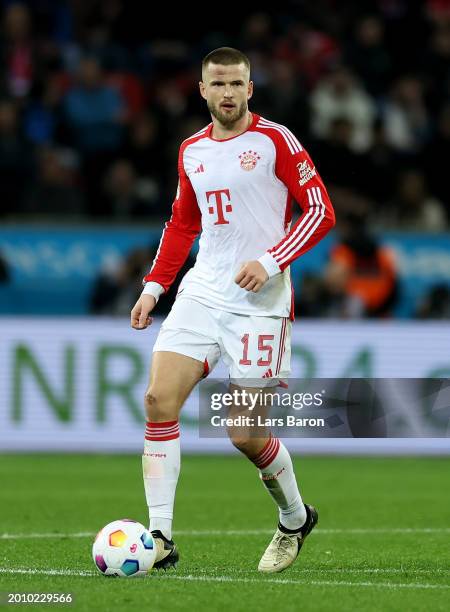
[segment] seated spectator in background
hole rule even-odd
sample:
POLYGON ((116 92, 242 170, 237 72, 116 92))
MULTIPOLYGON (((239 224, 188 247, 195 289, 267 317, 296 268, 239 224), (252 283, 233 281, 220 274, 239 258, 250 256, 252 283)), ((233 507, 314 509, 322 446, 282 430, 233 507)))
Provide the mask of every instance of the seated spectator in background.
POLYGON ((419 151, 426 141, 430 134, 430 125, 424 97, 424 86, 419 77, 406 75, 399 78, 394 84, 383 108, 383 116, 388 142, 396 149, 409 156, 419 151))
POLYGON ((119 150, 122 142, 124 123, 126 119, 126 111, 122 98, 116 89, 107 84, 106 78, 98 60, 93 57, 86 57, 80 61, 78 72, 78 83, 69 90, 64 100, 63 111, 66 133, 71 136, 70 142, 81 154, 83 161, 83 179, 88 198, 88 209, 91 216, 95 217, 103 215, 101 178, 119 150))
POLYGON ((141 181, 137 175, 134 167, 127 159, 120 159, 113 163, 106 174, 104 182, 103 202, 103 214, 112 219, 129 219, 143 217, 147 217, 158 213, 157 207, 159 191, 156 182, 146 181, 141 181))
POLYGON ((352 137, 355 127, 352 121, 345 117, 338 116, 331 119, 327 133, 324 137, 310 147, 314 159, 317 159, 320 164, 320 173, 327 185, 335 187, 345 187, 354 190, 361 186, 361 169, 362 156, 354 151, 351 145, 352 137))
POLYGON ((441 110, 438 117, 437 128, 436 132, 424 151, 422 157, 423 163, 427 178, 427 182, 432 193, 441 200, 446 209, 448 222, 450 222, 450 184, 448 172, 443 171, 443 163, 449 163, 450 157, 450 101, 441 110))
POLYGON ((159 176, 160 172, 164 170, 164 160, 161 154, 161 150, 164 145, 164 140, 161 135, 156 116, 148 112, 149 113, 142 113, 135 117, 129 126, 127 134, 122 150, 122 157, 128 159, 133 165, 140 176, 159 176))
POLYGON ((93 57, 86 57, 81 60, 78 72, 78 83, 70 89, 65 98, 64 103, 65 117, 73 139, 74 145, 84 153, 104 152, 118 149, 121 143, 124 117, 124 105, 121 97, 116 89, 107 85, 102 69, 98 60, 93 57))
POLYGON ((376 97, 380 96, 384 91, 392 69, 391 61, 388 49, 386 44, 384 26, 382 20, 376 15, 368 14, 359 19, 355 25, 353 37, 345 52, 346 63, 353 69, 362 81, 365 87, 369 93, 376 97))
POLYGON ((55 141, 58 135, 57 133, 60 116, 60 105, 62 97, 62 86, 56 74, 52 74, 35 85, 32 90, 28 107, 24 115, 23 124, 25 135, 30 142, 38 146, 47 145, 55 141))
POLYGON ((270 79, 270 87, 262 88, 262 92, 258 96, 258 114, 269 114, 274 121, 289 125, 293 133, 305 136, 309 130, 309 117, 310 111, 305 94, 305 87, 293 65, 287 62, 278 60, 270 60, 266 58, 270 79))
POLYGON ((283 35, 275 37, 273 48, 268 52, 278 59, 292 65, 297 73, 302 75, 306 82, 308 89, 313 88, 330 66, 335 64, 340 54, 340 42, 323 29, 315 26, 302 19, 292 19, 287 22, 287 28, 283 35))
POLYGON ((129 252, 120 263, 101 271, 94 283, 90 300, 90 314, 125 316, 129 316, 129 304, 137 300, 142 290, 142 279, 147 272, 148 262, 152 260, 153 256, 151 249, 137 248, 129 252))
MULTIPOLYGON (((163 207, 166 203, 161 193, 169 181, 167 176, 169 167, 165 159, 164 150, 166 143, 161 133, 156 116, 150 113, 141 113, 130 124, 125 142, 121 151, 120 158, 129 161, 137 174, 138 190, 144 199, 149 199, 152 209, 159 209, 158 201, 162 201, 163 207)), ((164 216, 163 209, 160 216, 164 216)))
MULTIPOLYGON (((150 264, 153 260, 158 246, 152 246, 148 248, 137 248, 130 251, 118 266, 109 267, 101 271, 94 283, 90 299, 90 314, 125 316, 129 317, 129 304, 136 302, 142 290, 142 279, 148 271, 150 264)), ((176 282, 172 284, 168 292, 162 296, 158 304, 158 315, 163 315, 169 312, 176 297, 179 285, 184 275, 195 264, 195 258, 190 255, 178 274, 176 282)))
POLYGON ((25 198, 24 207, 25 212, 34 215, 60 215, 66 217, 67 215, 80 216, 85 212, 85 204, 83 195, 76 183, 77 173, 77 159, 72 150, 64 149, 48 148, 41 149, 38 155, 38 162, 37 179, 31 186, 25 198))
POLYGON ((359 152, 367 150, 371 143, 372 124, 375 119, 376 111, 375 106, 371 98, 367 93, 356 81, 349 69, 343 66, 338 66, 327 77, 320 81, 311 94, 310 101, 312 112, 312 129, 315 136, 323 139, 328 137, 333 121, 339 118, 348 120, 353 126, 350 144, 352 151, 359 152))
POLYGON ((443 284, 433 285, 422 300, 415 314, 415 317, 421 319, 450 319, 450 286, 443 284))
POLYGON ((427 190, 424 174, 414 169, 409 169, 401 173, 398 180, 397 191, 394 198, 374 220, 375 224, 384 229, 424 232, 443 232, 448 230, 447 218, 444 207, 437 199, 430 196, 427 190))
POLYGON ((18 115, 18 108, 13 100, 0 100, 0 183, 1 187, 0 214, 8 214, 20 212, 23 202, 23 197, 27 180, 30 176, 33 167, 30 149, 19 130, 18 115))
POLYGON ((363 193, 375 202, 377 206, 383 206, 391 199, 395 188, 395 181, 398 170, 399 162, 398 155, 388 141, 383 121, 379 117, 375 122, 373 127, 372 144, 361 160, 358 167, 359 179, 363 193))
POLYGON ((3 21, 2 36, 0 44, 1 72, 1 79, 5 81, 4 85, 9 95, 19 98, 25 97, 31 89, 35 68, 36 55, 35 43, 32 37, 30 12, 25 3, 19 2, 4 3, 9 5, 5 10, 3 21))
POLYGON ((324 285, 325 293, 328 297, 328 303, 325 316, 340 316, 345 318, 362 317, 381 317, 391 315, 397 296, 397 272, 392 252, 388 248, 378 244, 375 238, 368 233, 365 217, 350 214, 341 221, 340 228, 341 239, 332 250, 329 263, 324 273, 324 285))

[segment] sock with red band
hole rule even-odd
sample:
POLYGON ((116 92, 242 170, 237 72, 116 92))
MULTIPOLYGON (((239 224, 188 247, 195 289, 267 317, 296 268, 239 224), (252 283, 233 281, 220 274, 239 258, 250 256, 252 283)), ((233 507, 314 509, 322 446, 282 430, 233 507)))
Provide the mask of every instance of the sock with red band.
POLYGON ((180 470, 180 437, 178 420, 163 422, 146 422, 144 453, 142 459, 145 494, 149 510, 150 530, 159 529, 166 538, 170 540, 172 536, 172 530, 173 510, 176 488, 180 470))
POLYGON ((259 470, 261 481, 279 508, 279 519, 281 524, 289 530, 297 530, 306 522, 306 511, 298 489, 291 458, 286 448, 280 440, 271 436, 263 449, 253 461, 259 470))

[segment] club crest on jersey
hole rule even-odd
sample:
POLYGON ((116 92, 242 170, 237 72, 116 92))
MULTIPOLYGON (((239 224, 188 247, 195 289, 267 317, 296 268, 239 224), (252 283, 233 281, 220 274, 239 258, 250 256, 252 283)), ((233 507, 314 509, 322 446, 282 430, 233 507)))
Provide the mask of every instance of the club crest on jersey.
POLYGON ((309 165, 308 160, 304 160, 304 161, 297 164, 297 166, 299 173, 299 185, 302 186, 312 179, 316 174, 316 170, 309 165))
POLYGON ((250 171, 255 168, 260 157, 256 151, 248 150, 250 151, 244 151, 240 156, 239 154, 240 164, 241 168, 246 171, 250 171))

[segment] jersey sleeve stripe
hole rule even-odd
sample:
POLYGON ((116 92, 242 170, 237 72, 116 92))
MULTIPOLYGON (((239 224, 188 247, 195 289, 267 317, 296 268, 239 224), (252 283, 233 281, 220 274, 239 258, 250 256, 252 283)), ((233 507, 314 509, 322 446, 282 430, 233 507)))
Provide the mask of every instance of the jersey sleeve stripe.
POLYGON ((295 154, 295 150, 293 148, 291 144, 286 138, 284 134, 277 128, 269 126, 264 126, 262 125, 258 127, 260 127, 263 129, 272 129, 277 131, 281 133, 283 136, 287 144, 292 155, 295 154))
POLYGON ((259 126, 268 129, 274 129, 278 131, 278 132, 282 134, 290 149, 292 154, 299 152, 301 148, 298 142, 293 136, 289 134, 287 129, 279 124, 274 123, 266 120, 260 120, 259 126))
POLYGON ((292 235, 288 236, 284 242, 274 251, 272 253, 275 258, 278 262, 278 257, 282 256, 283 252, 289 247, 289 245, 299 237, 299 233, 301 234, 309 227, 309 223, 312 216, 315 216, 318 212, 318 206, 315 200, 313 200, 311 189, 307 189, 307 193, 310 207, 307 213, 299 225, 295 229, 292 235), (305 228, 306 223, 308 226, 305 228))
POLYGON ((316 221, 320 216, 320 209, 316 205, 309 215, 306 215, 305 218, 306 223, 303 226, 300 232, 296 231, 294 234, 294 239, 289 245, 285 245, 281 252, 275 255, 276 262, 280 265, 288 258, 292 252, 297 250, 298 246, 305 234, 309 235, 309 229, 316 221))
MULTIPOLYGON (((325 216, 325 206, 322 200, 320 192, 317 188, 311 188, 319 191, 319 195, 318 197, 315 191, 313 193, 316 201, 320 203, 320 214, 317 220, 308 232, 303 238, 300 236, 301 241, 298 244, 298 240, 295 245, 292 245, 290 250, 284 254, 281 260, 277 260, 279 264, 285 263, 292 255, 293 251, 298 251, 309 239, 316 229, 321 223, 325 216)), ((306 227, 304 231, 307 229, 306 227)), ((304 232, 301 233, 304 234, 304 232)))
POLYGON ((263 125, 279 129, 285 134, 286 138, 290 141, 294 148, 302 149, 302 148, 296 137, 292 133, 289 129, 282 125, 274 122, 269 121, 265 119, 261 118, 260 123, 263 125))
POLYGON ((265 120, 262 121, 266 121, 275 125, 284 131, 289 138, 290 138, 294 145, 296 145, 301 152, 304 149, 296 137, 286 126, 265 120))
MULTIPOLYGON (((262 119, 261 118, 258 124, 261 127, 263 127, 275 129, 284 135, 286 142, 291 145, 294 150, 293 154, 298 152, 302 151, 302 147, 296 137, 292 133, 289 129, 284 126, 262 119)), ((292 153, 291 146, 290 148, 292 153)))

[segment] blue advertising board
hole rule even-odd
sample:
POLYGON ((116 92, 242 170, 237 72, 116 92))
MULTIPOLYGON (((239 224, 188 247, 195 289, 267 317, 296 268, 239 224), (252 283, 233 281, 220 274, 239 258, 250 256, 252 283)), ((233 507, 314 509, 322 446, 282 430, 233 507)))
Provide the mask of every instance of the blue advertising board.
MULTIPOLYGON (((88 308, 89 296, 95 279, 101 270, 117 266, 122 258, 132 249, 158 245, 163 226, 135 227, 95 226, 85 227, 7 226, 0 229, 0 251, 9 266, 11 274, 10 282, 0 286, 0 314, 85 314, 88 308)), ((450 234, 422 234, 384 233, 379 239, 394 250, 398 266, 400 283, 400 297, 395 315, 404 318, 411 317, 416 310, 419 300, 432 285, 443 283, 450 286, 450 234)), ((301 279, 305 272, 320 274, 329 259, 330 250, 336 239, 336 234, 332 233, 291 266, 292 276, 297 293, 301 290, 301 279)))

